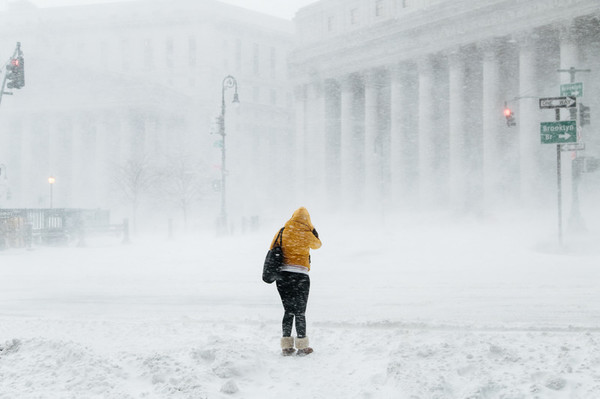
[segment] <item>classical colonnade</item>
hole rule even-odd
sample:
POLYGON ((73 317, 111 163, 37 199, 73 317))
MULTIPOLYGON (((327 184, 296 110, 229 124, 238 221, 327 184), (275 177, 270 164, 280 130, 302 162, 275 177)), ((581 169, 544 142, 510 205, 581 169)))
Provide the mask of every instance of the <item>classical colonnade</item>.
MULTIPOLYGON (((501 203, 534 203, 547 193, 556 173, 552 166, 552 155, 556 160, 556 152, 540 144, 539 120, 552 120, 554 115, 544 114, 538 108, 538 97, 559 95, 559 83, 570 81, 568 74, 559 74, 556 69, 587 66, 598 60, 588 40, 598 40, 598 32, 590 32, 571 20, 559 25, 546 26, 478 42, 457 45, 429 54, 425 48, 422 54, 408 58, 398 51, 394 60, 378 65, 365 58, 364 62, 330 68, 334 61, 324 60, 330 67, 319 69, 318 61, 305 77, 298 80, 295 90, 296 108, 296 158, 300 191, 313 190, 328 197, 332 204, 358 205, 366 208, 424 204, 450 205, 457 209, 490 209, 501 203), (517 126, 508 128, 503 113, 505 101, 516 114, 517 126)), ((389 53, 397 52, 390 41, 389 53)), ((565 162, 566 173, 570 163, 565 162)))

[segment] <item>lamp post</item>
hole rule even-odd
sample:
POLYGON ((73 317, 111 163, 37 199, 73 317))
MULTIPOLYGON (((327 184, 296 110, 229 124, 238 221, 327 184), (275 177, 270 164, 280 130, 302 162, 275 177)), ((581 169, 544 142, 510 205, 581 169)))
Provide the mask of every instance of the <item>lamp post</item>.
POLYGON ((237 89, 238 88, 236 79, 233 76, 229 75, 223 79, 222 86, 222 97, 219 134, 222 136, 221 150, 222 154, 221 165, 221 210, 220 221, 219 223, 223 233, 227 231, 226 193, 226 161, 225 132, 225 113, 226 109, 225 98, 225 91, 228 89, 234 88, 233 103, 239 103, 239 99, 237 89))
POLYGON ((55 182, 55 178, 52 176, 51 175, 48 179, 48 180, 50 187, 50 209, 54 208, 53 207, 53 185, 55 182))

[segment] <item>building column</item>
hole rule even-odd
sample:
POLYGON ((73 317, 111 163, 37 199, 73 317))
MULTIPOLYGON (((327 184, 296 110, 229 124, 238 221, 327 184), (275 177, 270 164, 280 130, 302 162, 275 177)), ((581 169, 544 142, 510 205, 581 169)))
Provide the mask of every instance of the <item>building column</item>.
POLYGON ((501 129, 503 121, 503 100, 501 96, 501 89, 500 58, 498 54, 501 41, 493 39, 482 44, 483 50, 483 127, 483 200, 484 212, 489 212, 494 209, 496 200, 501 193, 500 180, 501 180, 499 168, 501 167, 500 142, 501 129))
POLYGON ((54 117, 49 120, 47 125, 49 145, 48 146, 48 168, 47 173, 48 177, 52 176, 56 178, 59 170, 59 166, 61 162, 60 151, 61 146, 60 137, 60 133, 58 123, 54 117))
POLYGON ((21 128, 20 139, 21 143, 19 160, 21 172, 20 177, 19 203, 21 207, 27 208, 37 206, 36 196, 32 188, 36 186, 33 181, 34 171, 34 165, 37 165, 37 160, 33 160, 33 152, 34 144, 33 139, 34 135, 33 131, 32 120, 26 117, 21 124, 21 128))
MULTIPOLYGON (((579 56, 579 49, 577 43, 577 38, 576 27, 573 21, 570 23, 560 27, 559 33, 560 41, 560 69, 568 69, 572 67, 578 69, 582 68, 579 56)), ((560 72, 560 82, 561 84, 570 82, 570 73, 560 72)), ((569 110, 563 109, 561 112, 561 120, 570 120, 570 115, 569 110)), ((581 75, 576 76, 576 81, 581 81, 581 75)))
POLYGON ((111 185, 112 162, 111 155, 113 154, 112 147, 115 143, 112 138, 109 118, 104 114, 99 116, 96 129, 96 139, 95 143, 97 156, 95 167, 96 183, 97 187, 94 207, 108 208, 109 196, 111 185))
POLYGON ((314 81, 307 87, 307 113, 309 120, 307 117, 307 147, 305 168, 306 174, 306 187, 302 194, 307 201, 325 195, 326 165, 326 142, 325 119, 325 106, 324 83, 320 81, 314 81))
MULTIPOLYGON (((541 194, 540 152, 541 146, 539 132, 539 104, 537 98, 523 97, 519 102, 519 117, 518 121, 519 139, 520 181, 520 191, 521 203, 528 207, 538 205, 541 194)), ((519 50, 519 93, 528 93, 535 97, 537 91, 537 77, 536 64, 537 60, 536 43, 531 34, 523 34, 518 38, 519 50)))
POLYGON ((96 133, 94 123, 89 114, 84 114, 75 120, 73 132, 73 162, 72 167, 74 168, 73 179, 73 184, 71 188, 71 206, 80 208, 90 206, 90 202, 94 201, 95 195, 95 190, 94 179, 98 176, 94 176, 96 159, 95 139, 96 133))
POLYGON ((448 55, 449 71, 449 186, 451 206, 459 212, 463 212, 467 210, 468 205, 467 200, 467 187, 468 165, 467 161, 468 155, 466 146, 467 126, 467 113, 465 89, 465 85, 466 81, 465 76, 466 71, 465 60, 465 54, 458 49, 448 55))
POLYGON ((432 57, 427 56, 418 60, 418 69, 419 73, 418 77, 419 95, 418 125, 419 143, 418 147, 419 158, 418 162, 419 166, 419 202, 424 205, 435 203, 435 183, 437 180, 435 174, 435 152, 434 103, 434 78, 433 61, 432 57))
MULTIPOLYGON (((563 209, 563 215, 570 215, 569 219, 569 227, 575 229, 581 230, 584 225, 579 212, 579 203, 575 204, 575 209, 573 206, 573 184, 578 184, 573 179, 573 160, 578 154, 574 152, 561 152, 562 199, 563 209)), ((573 21, 569 24, 561 27, 559 32, 560 42, 560 69, 568 69, 572 67, 579 69, 583 68, 580 61, 576 27, 573 21)), ((569 110, 563 109, 561 112, 561 120, 570 120, 576 116, 576 109, 569 110)), ((570 83, 570 73, 560 72, 560 83, 570 83)), ((581 82, 583 78, 580 73, 575 75, 575 82, 581 82)), ((578 102, 583 99, 577 98, 578 102)), ((579 128, 578 134, 580 134, 579 128)))
POLYGON ((340 121, 341 115, 341 88, 339 82, 333 79, 329 79, 324 82, 325 130, 325 166, 323 173, 325 180, 325 190, 324 195, 326 195, 328 207, 336 210, 341 200, 340 185, 341 171, 340 159, 341 125, 340 121))
POLYGON ((365 74, 365 141, 365 158, 364 162, 365 172, 365 193, 366 205, 369 207, 375 204, 378 198, 378 188, 380 180, 378 170, 377 138, 378 136, 378 86, 377 76, 375 71, 370 71, 365 74))
POLYGON ((65 115, 58 115, 55 121, 54 133, 54 138, 56 145, 54 152, 56 161, 52 172, 56 180, 53 189, 53 206, 57 208, 64 208, 69 206, 70 194, 70 189, 73 185, 73 181, 74 169, 73 165, 74 161, 72 149, 74 145, 72 137, 73 125, 71 119, 65 115))
POLYGON ((306 178, 305 167, 307 166, 306 149, 306 132, 307 92, 306 85, 300 85, 295 88, 294 94, 295 96, 295 125, 294 148, 294 178, 296 183, 294 188, 296 195, 303 193, 306 188, 306 178))
POLYGON ((72 139, 71 156, 72 161, 71 166, 73 168, 71 176, 70 188, 68 195, 69 207, 82 208, 81 199, 81 184, 84 177, 84 158, 83 154, 84 144, 82 122, 80 117, 73 119, 73 126, 71 138, 72 139))
POLYGON ((390 73, 390 182, 390 195, 393 206, 397 208, 401 203, 405 201, 408 195, 408 179, 407 171, 409 167, 407 159, 409 136, 411 134, 408 120, 410 100, 409 96, 410 90, 410 79, 409 72, 410 66, 406 64, 399 64, 392 67, 390 73))
POLYGON ((341 183, 342 203, 351 205, 356 186, 354 168, 355 159, 353 150, 354 144, 354 111, 355 89, 356 82, 353 76, 349 75, 341 79, 340 86, 340 127, 341 131, 340 150, 341 178, 341 183))
POLYGON ((30 202, 33 206, 41 208, 49 206, 48 171, 50 158, 49 154, 50 148, 50 136, 48 115, 42 114, 32 117, 30 124, 30 130, 32 137, 30 152, 31 159, 36 161, 32 162, 28 181, 31 186, 32 192, 30 192, 30 202))

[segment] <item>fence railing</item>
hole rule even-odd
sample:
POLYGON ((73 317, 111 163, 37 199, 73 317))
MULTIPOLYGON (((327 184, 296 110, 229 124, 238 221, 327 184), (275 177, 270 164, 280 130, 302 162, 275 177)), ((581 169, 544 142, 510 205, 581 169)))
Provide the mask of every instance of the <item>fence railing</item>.
POLYGON ((71 209, 67 208, 51 209, 0 209, 0 248, 13 248, 30 247, 34 245, 49 245, 66 244, 77 239, 78 245, 84 245, 86 236, 90 234, 111 233, 122 235, 123 242, 129 242, 129 232, 128 223, 125 219, 122 224, 110 224, 110 213, 106 210, 71 209))

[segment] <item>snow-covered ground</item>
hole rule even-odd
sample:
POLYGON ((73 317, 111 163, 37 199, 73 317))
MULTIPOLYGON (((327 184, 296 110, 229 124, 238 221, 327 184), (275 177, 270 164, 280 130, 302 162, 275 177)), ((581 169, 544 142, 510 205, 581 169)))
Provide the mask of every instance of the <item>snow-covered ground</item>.
POLYGON ((87 247, 48 248, 0 251, 0 398, 514 398, 600 398, 600 232, 591 225, 589 233, 579 236, 566 235, 564 248, 557 245, 555 222, 550 213, 535 223, 526 218, 471 221, 436 220, 432 217, 400 216, 380 222, 359 222, 353 218, 340 220, 313 213, 312 218, 325 245, 312 255, 311 290, 307 315, 309 336, 316 353, 304 358, 280 356, 279 341, 282 310, 275 287, 259 279, 267 246, 278 227, 278 223, 251 234, 220 238, 210 234, 179 237, 167 242, 159 237, 135 237, 130 245, 122 246, 115 237, 89 238, 87 247))

